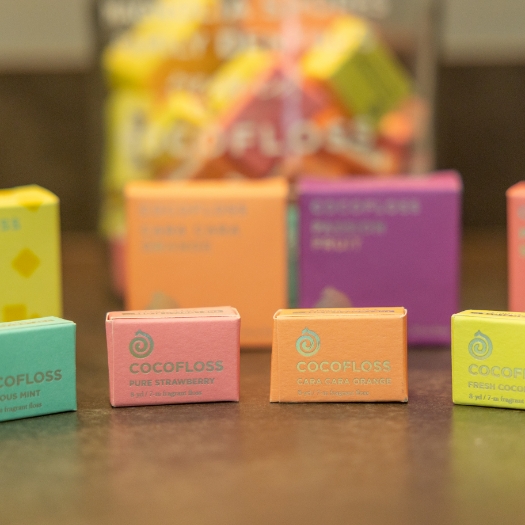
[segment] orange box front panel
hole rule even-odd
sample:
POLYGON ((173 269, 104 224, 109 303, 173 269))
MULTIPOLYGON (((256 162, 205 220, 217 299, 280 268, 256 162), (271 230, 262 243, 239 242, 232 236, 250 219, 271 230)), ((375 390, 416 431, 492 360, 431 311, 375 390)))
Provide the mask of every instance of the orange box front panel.
POLYGON ((151 309, 209 307, 225 304, 232 304, 241 314, 241 346, 263 346, 271 344, 273 312, 287 304, 287 264, 286 213, 288 187, 286 181, 274 179, 262 181, 180 181, 132 182, 126 188, 127 212, 127 267, 126 308, 131 309, 151 309))
POLYGON ((332 309, 315 309, 281 310, 275 314, 273 339, 270 402, 342 402, 397 401, 404 402, 408 401, 407 373, 406 309, 402 308, 354 308, 332 309))

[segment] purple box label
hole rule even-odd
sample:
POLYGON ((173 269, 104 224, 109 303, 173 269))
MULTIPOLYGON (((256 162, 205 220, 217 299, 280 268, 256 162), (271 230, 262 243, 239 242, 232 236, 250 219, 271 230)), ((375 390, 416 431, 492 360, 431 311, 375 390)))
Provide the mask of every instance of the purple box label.
POLYGON ((352 179, 340 182, 304 181, 299 184, 300 231, 299 307, 381 307, 402 306, 408 309, 408 341, 413 344, 444 344, 450 342, 450 316, 458 310, 460 222, 461 216, 461 180, 456 172, 444 172, 420 178, 372 179, 352 179))

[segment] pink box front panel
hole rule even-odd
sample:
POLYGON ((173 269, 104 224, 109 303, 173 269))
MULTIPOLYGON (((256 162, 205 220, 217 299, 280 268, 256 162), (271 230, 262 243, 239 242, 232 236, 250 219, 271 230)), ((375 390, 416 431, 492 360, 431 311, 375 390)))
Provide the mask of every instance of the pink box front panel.
POLYGON ((107 321, 108 353, 110 376, 110 398, 112 406, 127 406, 228 401, 239 401, 239 339, 240 319, 233 317, 199 317, 195 318, 158 318, 112 319, 107 321))

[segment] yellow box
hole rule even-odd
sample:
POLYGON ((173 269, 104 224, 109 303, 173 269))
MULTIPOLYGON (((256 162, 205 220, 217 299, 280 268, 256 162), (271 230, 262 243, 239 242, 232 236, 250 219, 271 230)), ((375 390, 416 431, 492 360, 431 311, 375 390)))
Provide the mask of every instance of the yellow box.
POLYGON ((0 320, 6 322, 48 316, 62 317, 60 253, 59 200, 54 194, 36 185, 12 188, 0 191, 0 320))
POLYGON ((222 63, 213 44, 218 30, 217 24, 210 20, 217 6, 216 0, 177 0, 173 2, 152 2, 150 13, 109 43, 102 55, 102 63, 110 87, 145 90, 151 89, 161 92, 173 82, 185 77, 179 73, 211 73, 222 63))
POLYGON ((452 316, 452 379, 453 403, 460 404, 525 409, 525 313, 475 310, 468 310, 452 316))
POLYGON ((295 309, 278 311, 274 317, 273 347, 272 352, 270 402, 333 402, 408 401, 407 364, 406 309, 397 307, 392 308, 295 309))
POLYGON ((126 303, 129 310, 205 307, 231 303, 241 314, 241 346, 270 346, 272 338, 272 315, 278 309, 287 305, 287 251, 286 216, 288 184, 282 179, 256 181, 235 180, 223 181, 204 180, 196 181, 155 181, 130 183, 126 188, 127 212, 127 270, 126 303))

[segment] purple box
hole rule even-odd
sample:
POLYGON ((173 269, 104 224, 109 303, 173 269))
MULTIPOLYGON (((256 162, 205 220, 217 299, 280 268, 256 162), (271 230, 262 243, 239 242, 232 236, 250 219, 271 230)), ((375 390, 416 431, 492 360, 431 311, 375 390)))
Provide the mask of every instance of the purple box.
POLYGON ((299 183, 299 241, 300 245, 299 280, 299 307, 381 307, 404 306, 408 312, 408 342, 412 344, 450 344, 450 319, 459 309, 459 273, 462 183, 458 173, 448 170, 421 177, 387 178, 357 178, 340 181, 326 181, 304 180, 299 183))

